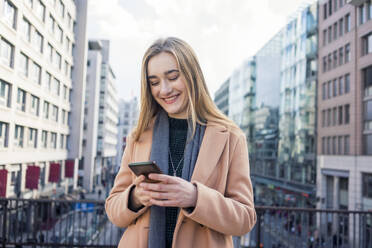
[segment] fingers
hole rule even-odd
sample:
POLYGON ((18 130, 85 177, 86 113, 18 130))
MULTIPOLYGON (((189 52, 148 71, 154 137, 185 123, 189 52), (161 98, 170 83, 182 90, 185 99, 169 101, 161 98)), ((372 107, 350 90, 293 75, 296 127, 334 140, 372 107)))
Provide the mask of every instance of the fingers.
POLYGON ((178 183, 184 179, 175 176, 171 176, 163 174, 159 174, 151 173, 150 175, 149 173, 149 178, 154 180, 159 181, 166 184, 178 183))
POLYGON ((145 176, 144 175, 140 175, 138 178, 137 176, 133 183, 137 186, 143 181, 145 180, 145 176))

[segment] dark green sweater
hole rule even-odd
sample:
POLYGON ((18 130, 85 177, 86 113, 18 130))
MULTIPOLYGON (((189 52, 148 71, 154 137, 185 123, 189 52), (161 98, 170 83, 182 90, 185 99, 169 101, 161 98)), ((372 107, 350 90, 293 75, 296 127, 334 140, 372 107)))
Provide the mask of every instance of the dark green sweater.
MULTIPOLYGON (((172 158, 174 168, 176 169, 176 174, 178 177, 182 177, 182 172, 184 161, 179 164, 180 160, 184 157, 184 152, 187 136, 188 124, 186 119, 179 119, 169 118, 169 149, 171 154, 168 158, 169 173, 167 174, 173 176, 174 171, 171 162, 172 158)), ((175 207, 166 207, 166 246, 167 248, 172 246, 173 235, 178 215, 179 208, 175 207)))

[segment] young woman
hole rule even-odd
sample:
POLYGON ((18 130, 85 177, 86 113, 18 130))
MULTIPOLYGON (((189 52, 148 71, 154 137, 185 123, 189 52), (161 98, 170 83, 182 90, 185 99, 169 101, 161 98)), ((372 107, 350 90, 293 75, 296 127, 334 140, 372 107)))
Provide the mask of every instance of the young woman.
POLYGON ((139 120, 136 129, 127 140, 127 144, 123 157, 121 167, 109 196, 106 201, 106 211, 111 222, 120 227, 127 227, 118 247, 154 247, 158 248, 173 247, 233 247, 232 235, 239 236, 249 232, 256 222, 249 168, 248 153, 245 135, 238 127, 217 109, 210 96, 198 61, 191 47, 179 38, 158 39, 145 53, 142 65, 141 94, 141 106, 139 120), (144 175, 136 177, 128 167, 129 162, 155 161, 165 174, 150 174, 150 179, 161 181, 158 183, 144 183, 144 175))

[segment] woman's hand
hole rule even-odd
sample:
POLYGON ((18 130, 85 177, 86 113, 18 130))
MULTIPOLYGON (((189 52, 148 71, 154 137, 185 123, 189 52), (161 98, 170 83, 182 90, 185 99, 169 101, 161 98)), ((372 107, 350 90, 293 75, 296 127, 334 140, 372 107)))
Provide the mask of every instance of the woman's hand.
POLYGON ((150 205, 155 205, 167 207, 178 207, 182 208, 195 207, 197 199, 197 190, 195 185, 181 178, 162 174, 150 174, 148 178, 155 180, 160 181, 160 183, 140 183, 140 186, 144 189, 143 194, 149 197, 150 199, 149 201, 150 205))
POLYGON ((134 184, 136 185, 132 193, 132 198, 131 198, 133 205, 135 208, 139 208, 142 206, 151 206, 150 202, 150 198, 147 193, 146 195, 144 188, 140 185, 145 179, 145 177, 143 174, 135 179, 134 184))

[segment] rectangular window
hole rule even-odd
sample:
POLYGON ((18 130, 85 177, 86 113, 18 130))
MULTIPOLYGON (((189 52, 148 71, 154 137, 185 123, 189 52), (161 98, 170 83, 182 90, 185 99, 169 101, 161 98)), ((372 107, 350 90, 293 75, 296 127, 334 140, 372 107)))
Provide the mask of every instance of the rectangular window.
POLYGON ((337 109, 335 106, 333 109, 333 125, 336 126, 337 124, 337 109))
POLYGON ((57 34, 57 40, 61 43, 63 43, 63 32, 62 28, 58 25, 57 32, 56 36, 57 34))
POLYGON ((351 58, 349 57, 351 56, 350 53, 350 44, 346 44, 348 45, 345 45, 345 63, 348 63, 349 62, 351 58))
POLYGON ((346 74, 345 77, 345 94, 349 93, 350 91, 350 74, 346 74))
POLYGON ((17 147, 23 147, 24 143, 23 144, 24 138, 24 127, 19 125, 15 125, 14 140, 14 146, 17 147))
POLYGON ((342 125, 343 123, 343 106, 339 106, 338 109, 339 109, 338 114, 338 121, 339 123, 337 124, 342 125))
POLYGON ((333 155, 337 154, 337 137, 335 136, 333 137, 332 138, 332 154, 335 154, 333 155))
POLYGON ((35 148, 37 148, 37 129, 31 128, 30 127, 28 131, 29 133, 28 147, 35 148))
POLYGON ((327 29, 323 30, 323 45, 324 47, 327 43, 327 29))
POLYGON ((65 139, 63 134, 60 134, 60 149, 63 149, 64 147, 64 139, 65 139))
POLYGON ((341 8, 344 4, 344 0, 339 0, 339 8, 341 8))
POLYGON ((326 123, 326 112, 324 109, 322 112, 322 127, 325 127, 326 123))
POLYGON ((372 53, 372 33, 369 33, 369 34, 363 37, 362 40, 362 52, 363 50, 362 54, 365 55, 371 53, 372 53))
POLYGON ((362 184, 362 193, 363 197, 372 199, 372 174, 366 173, 362 173, 363 177, 362 175, 363 180, 362 184))
POLYGON ((21 26, 22 37, 29 42, 31 41, 31 25, 29 21, 27 19, 23 18, 22 21, 22 28, 21 26))
POLYGON ((38 18, 44 22, 45 20, 45 7, 43 3, 39 0, 34 0, 35 2, 36 16, 37 14, 38 18))
POLYGON ((59 96, 60 94, 60 81, 55 78, 53 78, 52 92, 57 95, 59 96))
POLYGON ((343 136, 338 136, 338 153, 339 155, 343 154, 343 136))
POLYGON ((54 60, 53 62, 55 63, 53 63, 55 67, 58 67, 56 68, 61 69, 62 59, 60 54, 56 51, 55 52, 54 60))
POLYGON ((339 37, 343 36, 344 30, 344 21, 342 17, 339 21, 339 37))
POLYGON ((62 110, 62 124, 67 124, 65 123, 66 121, 66 111, 64 110, 62 110))
POLYGON ((48 119, 49 117, 49 103, 45 101, 44 100, 43 111, 43 117, 44 119, 48 119))
POLYGON ((333 11, 332 4, 332 0, 330 0, 329 2, 328 0, 329 10, 329 16, 331 16, 333 11))
POLYGON ((17 96, 17 109, 21 111, 25 112, 26 108, 26 92, 23 90, 19 88, 18 87, 17 96))
POLYGON ((49 43, 48 42, 47 51, 47 55, 49 59, 50 62, 53 62, 53 48, 51 44, 49 43))
MULTIPOLYGON (((372 155, 372 134, 367 134, 369 135, 363 135, 364 143, 364 155, 372 155)), ((371 191, 372 193, 372 188, 371 191)))
POLYGON ((347 155, 350 153, 350 139, 349 135, 348 135, 344 137, 344 154, 347 155))
POLYGON ((359 14, 359 25, 364 24, 366 21, 366 13, 365 9, 366 11, 364 4, 363 4, 358 7, 359 11, 358 10, 359 14))
POLYGON ((349 124, 350 120, 350 105, 348 104, 346 105, 345 106, 345 124, 349 124))
POLYGON ((63 96, 64 100, 67 100, 68 98, 68 90, 67 86, 64 85, 63 88, 63 96))
POLYGON ((338 52, 336 49, 333 53, 333 68, 336 68, 338 64, 337 56, 338 52))
POLYGON ((336 12, 338 8, 338 0, 334 0, 334 12, 336 12))
POLYGON ((332 53, 328 54, 328 70, 331 70, 332 68, 332 53))
POLYGON ((336 23, 338 22, 334 23, 333 30, 333 38, 335 41, 338 37, 337 38, 338 27, 338 23, 336 23))
POLYGON ((372 100, 368 100, 370 101, 365 101, 364 104, 364 120, 367 121, 372 121, 372 100))
POLYGON ((328 44, 332 42, 332 26, 329 26, 328 29, 328 44))
POLYGON ((350 14, 347 14, 345 17, 345 33, 349 32, 351 29, 351 21, 350 14))
POLYGON ((53 132, 51 132, 51 134, 50 147, 56 149, 57 147, 57 134, 53 132))
POLYGON ((327 70, 327 57, 325 57, 327 56, 323 57, 323 72, 326 72, 327 70))
POLYGON ((323 83, 322 86, 322 100, 323 100, 327 99, 326 84, 327 83, 323 83))
POLYGON ((326 154, 326 138, 324 137, 322 137, 322 154, 326 154))
POLYGON ((14 50, 14 46, 4 39, 1 39, 0 42, 0 62, 4 65, 13 68, 13 62, 14 50))
POLYGON ((339 48, 339 65, 341 66, 343 63, 343 58, 344 60, 343 53, 343 49, 345 48, 341 47, 343 48, 339 48))
POLYGON ((4 122, 0 122, 0 148, 4 148, 8 147, 8 137, 9 133, 8 132, 9 128, 9 124, 4 122))
POLYGON ((3 9, 2 18, 4 21, 6 23, 11 27, 14 29, 16 28, 15 23, 16 25, 16 11, 17 13, 15 6, 8 0, 3 0, 3 9))
POLYGON ((58 107, 55 105, 53 105, 52 112, 52 120, 53 120, 57 122, 58 122, 58 107))
POLYGON ((337 95, 337 91, 338 93, 337 88, 337 79, 334 79, 333 82, 333 91, 332 89, 333 93, 333 97, 336 97, 337 95))
POLYGON ((64 72, 67 77, 68 75, 69 65, 67 61, 65 61, 64 66, 64 72))
POLYGON ((328 83, 328 89, 327 87, 328 94, 328 98, 329 100, 332 96, 332 83, 330 80, 328 83))
POLYGON ((63 18, 64 18, 65 8, 65 6, 61 0, 58 2, 60 2, 59 5, 60 16, 63 18))
POLYGON ((0 105, 3 106, 10 107, 10 103, 11 89, 11 85, 8 83, 0 79, 0 105))
POLYGON ((372 2, 369 2, 368 5, 368 19, 371 20, 372 18, 372 2))
POLYGON ((46 77, 44 87, 47 91, 51 91, 52 77, 50 73, 49 72, 45 72, 46 77))
POLYGON ((25 54, 21 53, 20 52, 19 63, 19 69, 22 75, 26 77, 28 77, 29 69, 29 59, 25 54))
POLYGON ((43 49, 43 36, 36 30, 35 30, 32 37, 32 43, 34 47, 38 52, 42 53, 43 49))
POLYGON ((343 77, 340 77, 339 80, 339 95, 342 95, 343 94, 344 86, 343 77))
POLYGON ((48 132, 44 130, 43 129, 42 134, 41 140, 42 146, 43 148, 47 148, 48 146, 47 147, 48 141, 47 143, 48 139, 48 132))
POLYGON ((327 126, 331 126, 332 115, 331 114, 331 109, 328 109, 327 112, 327 126))
POLYGON ((49 19, 48 24, 49 22, 49 28, 50 32, 54 34, 55 32, 55 20, 52 15, 49 15, 49 19))
POLYGON ((327 137, 327 154, 331 154, 331 137, 327 137))
POLYGON ((39 116, 39 105, 40 101, 39 98, 33 95, 31 95, 31 110, 30 108, 31 113, 37 116, 39 116))
POLYGON ((33 68, 31 76, 32 81, 38 84, 41 84, 41 67, 37 64, 34 62, 33 64, 33 68))
POLYGON ((324 20, 327 19, 327 12, 328 14, 327 9, 327 5, 326 2, 323 6, 323 18, 324 20))

